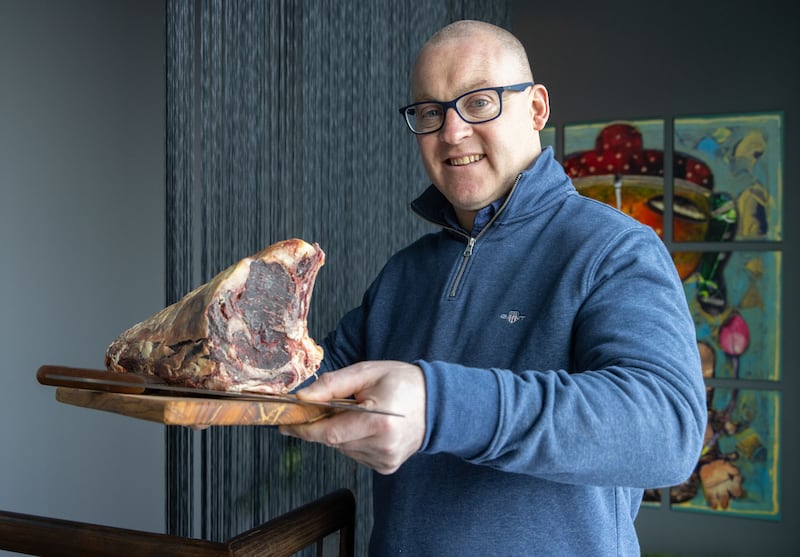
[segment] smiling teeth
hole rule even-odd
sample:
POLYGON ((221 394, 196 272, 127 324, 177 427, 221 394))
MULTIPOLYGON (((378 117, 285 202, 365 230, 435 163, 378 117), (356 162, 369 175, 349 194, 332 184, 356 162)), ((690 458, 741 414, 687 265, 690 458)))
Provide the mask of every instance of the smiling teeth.
POLYGON ((471 163, 476 162, 484 158, 484 155, 469 155, 458 158, 449 159, 449 164, 452 166, 458 166, 465 165, 471 163))

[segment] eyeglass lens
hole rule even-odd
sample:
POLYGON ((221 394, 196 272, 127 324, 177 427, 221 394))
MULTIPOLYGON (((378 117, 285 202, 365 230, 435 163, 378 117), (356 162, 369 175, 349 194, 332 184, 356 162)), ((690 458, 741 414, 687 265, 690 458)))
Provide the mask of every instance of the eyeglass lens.
POLYGON ((501 110, 501 97, 497 90, 490 89, 468 92, 451 103, 428 103, 418 104, 408 108, 405 113, 407 121, 412 129, 418 133, 425 133, 438 130, 442 125, 446 114, 446 110, 449 106, 453 106, 461 118, 468 123, 482 123, 497 117, 501 110))

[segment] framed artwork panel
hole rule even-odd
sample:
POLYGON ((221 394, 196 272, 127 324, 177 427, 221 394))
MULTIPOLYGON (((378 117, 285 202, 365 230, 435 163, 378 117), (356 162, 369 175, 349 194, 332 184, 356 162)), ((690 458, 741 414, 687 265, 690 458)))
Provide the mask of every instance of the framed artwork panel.
POLYGON ((686 234, 684 228, 692 229, 700 226, 706 229, 704 241, 780 241, 782 237, 782 201, 783 113, 769 112, 718 116, 679 117, 674 119, 674 186, 673 194, 676 204, 673 229, 675 242, 698 240, 686 234))
POLYGON ((773 390, 752 390, 737 388, 707 387, 709 417, 703 452, 692 476, 683 484, 670 489, 671 508, 675 510, 713 513, 752 518, 775 520, 780 519, 779 482, 779 435, 780 393, 773 390))
POLYGON ((649 120, 617 121, 568 125, 564 127, 564 168, 581 194, 603 202, 616 208, 652 228, 663 239, 664 233, 664 119, 650 119, 649 120))
POLYGON ((699 262, 697 271, 684 280, 684 290, 695 325, 699 345, 705 350, 709 365, 714 365, 707 372, 707 378, 742 380, 776 381, 780 380, 781 306, 780 278, 781 274, 781 251, 708 251, 704 252, 679 252, 672 255, 674 259, 688 258, 699 262))

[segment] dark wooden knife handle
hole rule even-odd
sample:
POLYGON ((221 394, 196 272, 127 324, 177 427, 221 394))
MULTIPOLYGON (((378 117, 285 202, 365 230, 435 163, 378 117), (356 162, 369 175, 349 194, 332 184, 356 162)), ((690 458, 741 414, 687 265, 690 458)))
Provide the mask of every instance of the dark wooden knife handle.
POLYGON ((124 374, 103 370, 47 365, 42 365, 37 372, 37 379, 40 384, 65 387, 131 394, 141 394, 145 392, 148 384, 158 383, 162 382, 159 378, 131 373, 124 374), (141 384, 141 386, 117 385, 85 381, 86 379, 100 381, 114 381, 141 384))

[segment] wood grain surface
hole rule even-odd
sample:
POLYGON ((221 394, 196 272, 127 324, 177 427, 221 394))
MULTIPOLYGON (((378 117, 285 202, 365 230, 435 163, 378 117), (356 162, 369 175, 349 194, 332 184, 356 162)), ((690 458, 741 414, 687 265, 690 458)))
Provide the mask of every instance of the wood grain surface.
POLYGON ((178 425, 199 428, 220 425, 273 425, 307 423, 329 415, 332 411, 325 408, 288 403, 240 400, 224 400, 211 398, 141 394, 125 394, 64 387, 57 387, 56 392, 56 400, 66 404, 120 414, 126 416, 169 425, 178 425))

